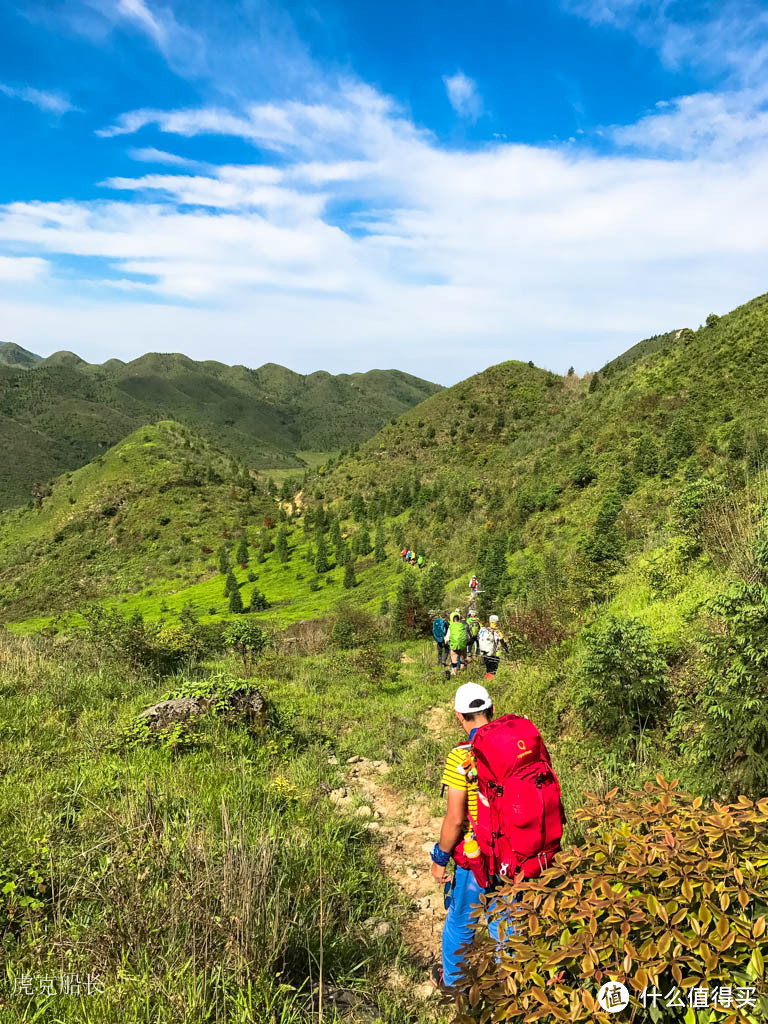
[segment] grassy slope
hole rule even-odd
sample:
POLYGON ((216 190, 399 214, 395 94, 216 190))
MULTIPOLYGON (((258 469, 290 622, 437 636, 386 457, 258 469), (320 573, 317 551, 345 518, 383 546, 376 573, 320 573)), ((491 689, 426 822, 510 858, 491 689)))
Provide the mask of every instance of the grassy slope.
MULTIPOLYGON (((105 660, 76 641, 29 642, 0 636, 0 673, 2 700, 0 751, 8 768, 0 796, 0 825, 4 852, 0 880, 20 887, 0 894, 0 920, 16 905, 11 926, 4 929, 3 952, 10 982, 0 994, 0 1015, 10 1020, 55 1019, 63 1024, 201 1024, 215 1020, 257 1024, 270 1020, 291 1024, 317 1019, 306 1007, 310 978, 317 978, 320 949, 320 898, 324 897, 323 955, 326 986, 351 988, 366 1008, 344 1020, 384 1024, 435 1023, 442 1015, 419 1006, 410 985, 424 980, 398 942, 403 897, 385 882, 376 863, 377 840, 360 818, 337 811, 321 791, 344 782, 344 760, 353 753, 388 759, 398 750, 391 781, 405 794, 436 776, 436 747, 421 733, 421 715, 444 689, 436 679, 423 681, 423 661, 400 665, 400 646, 387 648, 387 678, 373 684, 357 666, 354 653, 266 657, 251 679, 271 701, 271 723, 263 733, 208 717, 187 733, 150 747, 129 738, 139 710, 170 691, 194 692, 210 678, 218 685, 243 678, 243 665, 231 658, 218 659, 167 681, 157 681, 105 660), (59 976, 60 972, 82 975, 98 972, 107 988, 103 997, 13 996, 13 980, 22 974, 59 976), (372 915, 389 921, 394 928, 388 937, 373 940, 361 923, 372 915), (383 982, 396 968, 408 986, 394 993, 383 982), (18 907, 17 898, 30 891, 43 901, 39 909, 18 907), (343 767, 327 764, 335 754, 343 767)), ((327 1004, 326 1021, 338 1020, 327 1004)))
MULTIPOLYGON (((247 607, 254 586, 266 595, 271 607, 255 617, 284 623, 327 615, 344 598, 377 612, 383 598, 392 598, 401 567, 390 542, 387 561, 376 565, 372 555, 356 560, 358 585, 352 593, 343 589, 343 569, 335 566, 331 552, 331 570, 318 579, 318 589, 310 589, 317 576, 302 525, 288 525, 290 561, 282 565, 273 551, 260 563, 256 552, 266 515, 278 521, 278 509, 260 482, 244 488, 240 469, 229 457, 171 421, 140 429, 93 462, 58 481, 40 508, 11 510, 0 515, 0 605, 3 619, 20 632, 33 632, 57 620, 80 623, 79 609, 92 602, 118 607, 127 615, 138 611, 147 618, 173 620, 191 603, 202 622, 230 617, 223 579, 218 567, 218 550, 223 543, 232 551, 243 530, 250 544, 247 568, 233 567, 247 607), (219 475, 214 483, 208 479, 209 468, 219 475)), ((353 534, 356 524, 345 521, 344 531, 353 534)), ((270 532, 274 541, 277 525, 270 532)))
POLYGON ((32 484, 80 466, 140 426, 160 419, 175 418, 254 467, 303 467, 297 450, 329 451, 363 440, 389 419, 435 392, 437 386, 394 370, 335 376, 323 372, 302 376, 271 363, 257 371, 210 361, 199 363, 180 355, 148 354, 126 364, 114 359, 100 367, 86 364, 70 353, 58 353, 28 367, 6 366, 0 358, 0 439, 10 445, 20 431, 35 432, 42 444, 20 449, 19 456, 0 476, 0 504, 27 500, 32 484), (45 445, 51 449, 47 457, 40 451, 45 445))

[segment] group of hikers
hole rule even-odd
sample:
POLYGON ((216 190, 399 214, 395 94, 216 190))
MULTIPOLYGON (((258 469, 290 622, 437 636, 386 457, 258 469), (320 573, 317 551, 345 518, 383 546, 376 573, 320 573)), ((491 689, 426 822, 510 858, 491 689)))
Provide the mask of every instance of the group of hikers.
POLYGON ((490 615, 486 626, 482 623, 474 608, 470 607, 465 616, 458 608, 451 613, 450 618, 442 611, 433 618, 432 631, 437 651, 438 665, 447 669, 450 663, 450 675, 455 675, 475 657, 482 657, 485 668, 486 681, 490 681, 495 675, 499 665, 501 651, 508 652, 507 641, 499 627, 499 616, 494 614, 490 615))
POLYGON ((401 553, 401 558, 404 563, 412 565, 417 565, 420 570, 425 566, 425 558, 423 554, 418 554, 410 549, 408 548, 404 548, 401 553))
POLYGON ((447 791, 447 803, 439 838, 431 850, 431 874, 444 888, 444 903, 448 912, 442 934, 442 968, 434 968, 433 981, 439 989, 453 996, 466 987, 464 957, 476 934, 480 896, 487 894, 485 909, 488 931, 498 950, 502 950, 505 938, 517 930, 517 898, 494 893, 503 882, 534 878, 547 868, 560 848, 564 819, 560 786, 548 752, 536 727, 528 719, 510 713, 494 719, 494 705, 485 686, 469 681, 456 689, 453 712, 466 738, 449 752, 442 777, 443 794, 447 791), (451 859, 455 865, 453 875, 446 872, 451 859))

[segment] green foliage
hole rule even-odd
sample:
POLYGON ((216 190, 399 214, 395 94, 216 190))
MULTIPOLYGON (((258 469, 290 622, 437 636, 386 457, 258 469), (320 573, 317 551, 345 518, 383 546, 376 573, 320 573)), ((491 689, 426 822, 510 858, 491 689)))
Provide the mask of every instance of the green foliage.
POLYGON ((290 561, 290 556, 287 531, 285 526, 281 526, 278 531, 275 546, 275 551, 278 558, 281 563, 286 563, 290 561))
POLYGON ((343 581, 343 585, 345 589, 350 590, 357 586, 357 582, 354 561, 350 555, 345 562, 343 581))
POLYGON ((626 1019, 676 1020, 715 1019, 711 1010, 691 1010, 686 994, 693 985, 738 993, 749 987, 756 1007, 747 1013, 721 1010, 724 1020, 762 1020, 768 1007, 763 986, 763 963, 768 954, 766 915, 768 880, 763 865, 768 859, 768 800, 709 808, 661 778, 620 800, 615 789, 602 799, 587 793, 587 804, 575 814, 585 833, 583 841, 558 855, 556 865, 533 881, 508 883, 494 894, 490 914, 507 932, 500 952, 489 938, 476 941, 468 955, 467 994, 459 999, 457 1020, 553 1021, 562 1019, 587 1024, 612 1018, 597 1003, 597 992, 607 980, 624 984, 631 995, 626 1019), (644 990, 659 992, 656 1013, 641 1001, 644 990), (663 1010, 668 992, 681 1008, 674 1016, 663 1010), (520 924, 513 935, 506 924, 520 924))
POLYGON ((219 572, 226 575, 231 572, 231 566, 229 552, 226 545, 222 545, 219 550, 219 572))
POLYGON ((315 571, 319 574, 323 574, 329 571, 330 567, 325 539, 323 534, 319 533, 318 535, 315 559, 315 571))
POLYGON ((269 644, 268 636, 261 626, 251 620, 243 619, 231 623, 226 628, 223 634, 224 644, 239 655, 246 667, 250 665, 255 658, 262 654, 269 644))
POLYGON ((507 537, 505 533, 496 531, 480 552, 478 560, 478 570, 482 593, 479 596, 478 612, 483 619, 493 613, 498 613, 499 604, 508 592, 509 584, 507 565, 507 537))
POLYGON ((160 675, 172 672, 196 659, 202 652, 202 645, 197 637, 181 627, 165 627, 162 622, 147 622, 137 614, 125 619, 117 609, 107 610, 93 605, 82 612, 85 621, 84 638, 96 649, 111 656, 135 669, 145 669, 160 675))
POLYGON ((269 603, 265 595, 258 587, 254 587, 251 595, 249 609, 250 612, 257 612, 269 608, 269 603))
POLYGON ((386 561, 386 550, 383 523, 379 520, 376 526, 374 549, 374 559, 376 563, 380 563, 386 561))
POLYGON ((594 730, 608 740, 640 742, 646 730, 654 726, 663 712, 667 695, 667 664, 661 647, 654 640, 647 626, 635 620, 618 618, 610 615, 582 631, 584 650, 575 702, 587 727, 594 730))
POLYGON ((247 564, 249 556, 247 540, 244 534, 243 534, 240 539, 236 548, 235 559, 239 564, 243 565, 247 564))
POLYGON ((235 614, 239 614, 243 612, 243 603, 239 588, 236 583, 230 590, 228 607, 230 612, 235 614))
POLYGON ((423 624, 419 621, 422 608, 421 600, 416 572, 408 569, 400 578, 398 584, 392 612, 392 629, 393 635, 399 638, 405 638, 413 634, 423 624))
POLYGON ((657 442, 649 433, 643 433, 636 443, 634 457, 634 467, 637 472, 649 476, 653 476, 658 472, 659 464, 659 451, 657 442))
POLYGON ((700 767, 709 793, 733 796, 740 794, 763 795, 768 788, 768 588, 762 583, 736 583, 708 604, 708 612, 716 618, 716 624, 702 639, 701 645, 706 659, 702 668, 703 686, 697 704, 702 714, 701 734, 691 740, 690 749, 700 767))
POLYGON ((445 593, 448 575, 445 569, 436 562, 430 562, 421 573, 420 584, 420 598, 421 604, 428 612, 440 610, 445 601, 445 593))
POLYGON ((230 568, 227 573, 223 595, 225 597, 229 596, 236 590, 238 590, 238 586, 236 578, 232 569, 230 568))
POLYGON ((618 519, 623 507, 623 502, 620 494, 616 491, 609 491, 604 495, 598 507, 592 533, 585 539, 584 550, 588 558, 597 563, 618 562, 622 560, 624 554, 625 542, 623 535, 618 526, 618 519))
POLYGON ((369 532, 364 526, 355 532, 352 539, 352 550, 354 554, 364 557, 371 553, 372 547, 369 532))

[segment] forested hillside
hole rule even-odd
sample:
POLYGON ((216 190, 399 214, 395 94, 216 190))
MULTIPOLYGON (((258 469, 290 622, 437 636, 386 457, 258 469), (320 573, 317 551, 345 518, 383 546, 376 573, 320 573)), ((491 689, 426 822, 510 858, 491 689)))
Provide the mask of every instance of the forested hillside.
MULTIPOLYGON (((383 521, 396 551, 404 544, 441 563, 450 579, 477 570, 481 581, 481 612, 498 611, 507 619, 522 666, 514 699, 576 750, 568 759, 612 777, 665 765, 701 792, 762 794, 768 784, 768 702, 762 658, 748 645, 768 629, 765 460, 768 449, 768 298, 763 296, 696 331, 683 330, 585 379, 557 376, 522 362, 497 365, 433 397, 386 428, 314 484, 316 501, 362 520, 383 521), (731 663, 727 651, 742 651, 741 660, 731 663)), ((400 604, 418 605, 418 594, 400 593, 400 604)))
POLYGON ((439 390, 437 386, 394 370, 334 376, 323 371, 303 376, 271 363, 256 370, 209 361, 199 363, 179 354, 149 354, 127 363, 112 359, 102 365, 90 365, 71 352, 58 352, 42 360, 14 345, 0 347, 0 443, 15 454, 0 467, 0 506, 23 503, 59 473, 77 468, 141 426, 163 419, 177 420, 254 468, 306 468, 300 452, 329 452, 367 438, 384 423, 439 390))
MULTIPOLYGON (((0 909, 13 971, 51 970, 66 948, 83 975, 96 965, 110 985, 99 999, 77 1004, 88 1024, 116 1023, 149 1004, 158 1021, 233 1019, 309 1024, 323 999, 333 1019, 382 1024, 447 1024, 453 1012, 430 1001, 426 970, 438 947, 442 900, 436 900, 425 852, 440 827, 436 802, 445 755, 455 741, 450 710, 454 685, 437 665, 429 624, 433 612, 468 606, 469 574, 480 575, 479 612, 499 614, 510 647, 489 687, 497 709, 530 716, 545 738, 564 791, 566 857, 556 889, 525 905, 527 925, 501 963, 480 942, 472 956, 479 1013, 510 1005, 509 976, 521 986, 511 1019, 526 1020, 533 1005, 554 1019, 607 1020, 594 1010, 597 988, 606 977, 632 985, 634 1004, 649 977, 671 987, 682 968, 738 986, 762 983, 768 770, 768 492, 766 450, 768 298, 763 297, 699 329, 648 340, 588 378, 555 375, 530 363, 504 362, 432 397, 298 481, 264 482, 228 451, 174 420, 143 426, 80 469, 64 474, 27 506, 0 514, 0 662, 5 700, 0 738, 9 766, 0 806, 6 857, 0 909), (631 929, 619 935, 604 900, 603 879, 615 880, 631 929), (423 570, 401 560, 404 546, 425 557, 423 570), (166 696, 180 717, 164 721, 166 696), (739 800, 729 811, 708 801, 739 800)), ((268 367, 264 386, 283 394, 293 386, 285 371, 268 367)), ((483 681, 485 668, 476 659, 461 678, 483 681)))

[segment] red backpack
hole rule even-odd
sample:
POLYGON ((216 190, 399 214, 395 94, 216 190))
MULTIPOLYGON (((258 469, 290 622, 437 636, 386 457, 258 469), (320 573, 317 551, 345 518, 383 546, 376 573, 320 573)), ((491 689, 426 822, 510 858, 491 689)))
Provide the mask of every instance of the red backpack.
POLYGON ((487 880, 477 879, 484 886, 496 876, 513 877, 521 871, 526 878, 535 878, 551 864, 555 853, 560 850, 565 815, 562 804, 560 786, 545 745, 536 727, 527 718, 507 714, 479 728, 471 743, 476 766, 478 790, 477 820, 472 823, 482 857, 483 864, 472 864, 473 870, 487 873, 487 880))

